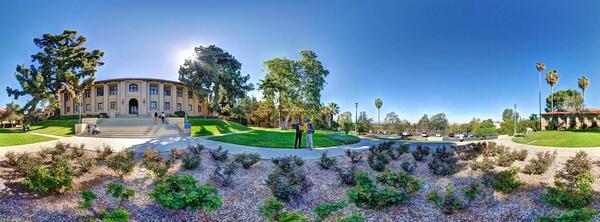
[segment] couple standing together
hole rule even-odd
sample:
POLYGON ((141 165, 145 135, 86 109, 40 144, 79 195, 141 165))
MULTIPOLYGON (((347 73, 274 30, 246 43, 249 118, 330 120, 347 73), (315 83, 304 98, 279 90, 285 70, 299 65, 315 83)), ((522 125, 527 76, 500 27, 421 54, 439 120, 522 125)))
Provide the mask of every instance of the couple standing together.
POLYGON ((294 128, 296 131, 294 148, 301 148, 302 135, 305 130, 306 132, 306 147, 312 150, 313 148, 313 135, 315 131, 314 126, 310 120, 311 119, 306 119, 306 123, 305 124, 301 121, 295 124, 294 123, 294 128))

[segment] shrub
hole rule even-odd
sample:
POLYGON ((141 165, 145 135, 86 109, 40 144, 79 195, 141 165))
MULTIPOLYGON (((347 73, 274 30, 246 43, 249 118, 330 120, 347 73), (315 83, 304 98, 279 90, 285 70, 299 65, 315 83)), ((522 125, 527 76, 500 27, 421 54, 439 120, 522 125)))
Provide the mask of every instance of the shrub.
POLYGON ((412 195, 422 189, 425 183, 420 179, 414 176, 409 175, 406 173, 398 173, 386 172, 376 176, 376 180, 381 184, 393 187, 398 189, 404 193, 412 195))
POLYGON ((12 168, 16 171, 15 172, 21 175, 26 175, 31 169, 42 166, 43 164, 43 159, 37 156, 33 156, 28 153, 20 153, 15 155, 14 152, 9 152, 6 154, 7 158, 7 166, 12 168))
POLYGON ((368 163, 370 167, 376 171, 380 171, 378 172, 384 171, 387 165, 390 161, 388 155, 383 154, 379 153, 374 153, 370 154, 367 160, 368 163))
POLYGON ((240 163, 244 169, 248 169, 260 161, 260 155, 257 153, 242 153, 236 155, 235 162, 240 163))
POLYGON ((456 211, 464 208, 463 203, 455 194, 455 189, 453 184, 449 183, 446 188, 445 196, 443 197, 438 194, 437 191, 433 191, 428 194, 427 199, 433 202, 439 207, 441 208, 442 212, 448 215, 453 215, 456 211))
POLYGON ((515 159, 519 161, 525 161, 528 155, 528 150, 523 149, 518 151, 513 151, 512 154, 514 158, 515 159))
POLYGON ((72 146, 74 145, 69 146, 69 147, 71 151, 71 156, 73 159, 81 157, 85 154, 85 144, 81 144, 78 146, 72 146))
POLYGON ((145 149, 143 157, 144 159, 144 163, 145 165, 148 163, 153 162, 157 162, 161 161, 161 157, 159 151, 156 149, 148 148, 146 149, 145 149))
POLYGON ((182 167, 189 170, 192 169, 196 169, 201 163, 201 157, 198 155, 196 155, 191 153, 187 153, 183 156, 182 161, 182 167))
POLYGON ((548 171, 548 170, 552 164, 555 160, 558 152, 554 151, 553 153, 549 151, 545 151, 547 152, 540 152, 536 153, 536 157, 530 160, 530 163, 524 167, 523 173, 528 174, 535 174, 539 175, 543 174, 548 171))
POLYGON ((415 150, 412 151, 412 155, 416 161, 423 161, 425 157, 429 155, 430 151, 430 149, 429 147, 419 146, 421 145, 417 146, 415 150))
POLYGON ((133 170, 136 164, 134 157, 135 154, 133 149, 129 149, 127 150, 121 151, 114 154, 109 157, 107 161, 107 166, 121 177, 123 177, 128 174, 130 174, 133 170))
POLYGON ((482 146, 481 142, 476 144, 472 143, 470 144, 461 145, 457 146, 453 146, 453 148, 456 152, 457 156, 462 160, 472 160, 477 158, 480 156, 483 144, 482 146))
POLYGON ((365 172, 361 172, 356 174, 356 184, 353 188, 348 191, 348 198, 350 202, 354 203, 357 207, 364 208, 368 208, 379 209, 387 207, 393 205, 406 202, 406 201, 410 200, 410 196, 407 194, 402 192, 395 188, 391 187, 387 187, 378 189, 374 182, 369 173, 365 172))
POLYGON ((542 195, 541 200, 553 206, 563 207, 569 209, 575 209, 589 206, 593 200, 592 185, 594 182, 594 177, 592 174, 592 161, 585 152, 579 151, 575 156, 567 160, 563 169, 556 174, 555 179, 555 187, 549 188, 547 192, 542 195))
POLYGON ((346 157, 347 155, 350 159, 352 163, 357 163, 361 161, 362 161, 363 157, 360 151, 350 150, 352 149, 346 149, 345 151, 346 157))
POLYGON ((523 182, 519 180, 517 175, 519 172, 519 168, 510 168, 500 172, 493 177, 491 183, 492 188, 496 191, 498 191, 504 193, 511 193, 523 184, 523 182))
POLYGON ((329 157, 327 156, 327 152, 322 152, 321 155, 320 159, 319 164, 323 169, 329 169, 333 167, 337 164, 337 160, 335 158, 329 157))
POLYGON ((402 169, 408 173, 410 174, 414 173, 415 168, 416 170, 417 164, 418 163, 411 161, 403 161, 401 164, 402 169))
POLYGON ((356 171, 356 167, 354 166, 350 166, 350 167, 343 169, 339 168, 338 170, 338 174, 342 183, 342 184, 351 185, 355 185, 356 183, 355 179, 356 171))
POLYGON ((498 147, 501 150, 505 147, 501 146, 497 146, 496 143, 492 142, 482 142, 481 145, 482 145, 481 154, 486 157, 490 157, 495 156, 499 153, 500 153, 498 147))
POLYGON ((6 160, 5 162, 8 167, 16 167, 17 165, 17 157, 14 151, 9 151, 7 152, 6 152, 4 156, 5 156, 6 160))
POLYGON ((398 146, 398 151, 399 155, 403 155, 403 154, 411 152, 410 151, 410 149, 409 144, 405 143, 404 144, 400 144, 399 148, 398 146))
POLYGON ((117 183, 109 183, 107 187, 107 194, 120 201, 118 205, 120 209, 122 207, 124 202, 128 200, 132 197, 133 197, 135 193, 134 189, 126 188, 122 185, 117 183))
POLYGON ((171 157, 174 159, 180 159, 183 155, 183 149, 177 148, 172 148, 171 151, 171 157))
POLYGON ((428 165, 431 172, 436 175, 441 175, 445 176, 454 174, 460 170, 460 167, 458 163, 458 158, 452 150, 447 150, 445 146, 437 149, 433 154, 433 160, 428 165))
POLYGON ((87 156, 83 156, 77 159, 77 165, 79 169, 79 172, 80 174, 89 172, 94 166, 96 163, 96 159, 92 157, 87 156))
POLYGON ((289 156, 287 157, 280 157, 272 160, 276 167, 268 176, 266 181, 267 185, 271 190, 275 198, 284 201, 296 200, 305 192, 309 189, 311 185, 302 167, 305 162, 296 156, 289 156))
POLYGON ((197 146, 188 145, 188 150, 189 150, 193 153, 197 155, 200 155, 205 148, 204 145, 200 144, 195 145, 197 146))
POLYGON ((591 221, 592 218, 598 213, 597 210, 588 208, 581 208, 579 209, 569 210, 558 215, 550 216, 543 216, 536 219, 536 222, 564 222, 587 221, 591 221))
POLYGON ((117 209, 110 211, 103 214, 102 217, 102 221, 105 222, 124 222, 129 221, 129 214, 130 214, 127 210, 123 209, 117 209))
POLYGON ((168 173, 169 169, 173 166, 174 162, 172 159, 167 159, 167 160, 155 162, 148 162, 146 166, 149 170, 151 170, 156 177, 161 178, 165 177, 168 173))
POLYGON ((474 200, 479 196, 480 196, 482 192, 479 184, 472 184, 466 188, 463 189, 463 192, 465 196, 469 201, 473 201, 474 200))
POLYGON ((227 187, 231 185, 233 183, 233 179, 232 175, 236 173, 235 172, 236 167, 235 162, 228 163, 226 167, 217 166, 213 172, 212 179, 217 182, 221 184, 221 186, 227 187))
POLYGON ((177 175, 168 177, 167 179, 161 179, 155 186, 150 195, 153 199, 163 207, 168 209, 179 210, 183 209, 188 210, 195 211, 199 209, 210 211, 214 211, 223 205, 215 187, 211 185, 198 185, 192 176, 188 175, 181 176, 177 175))
POLYGON ((335 201, 337 202, 327 203, 321 203, 316 207, 311 210, 317 215, 318 219, 317 221, 323 221, 330 217, 333 213, 346 207, 348 205, 343 201, 335 201))
POLYGON ((103 161, 104 160, 112 154, 113 154, 113 150, 111 146, 105 144, 96 149, 96 159, 99 160, 103 161))
POLYGON ((359 214, 351 214, 351 215, 343 217, 337 219, 336 222, 365 222, 366 220, 366 219, 363 215, 359 214))
POLYGON ((492 159, 485 157, 484 158, 482 161, 475 161, 471 166, 472 170, 480 170, 486 173, 490 171, 495 168, 495 164, 496 162, 492 159))
POLYGON ((213 159, 213 160, 223 162, 227 160, 228 158, 228 150, 224 150, 222 146, 219 146, 218 149, 214 150, 210 150, 210 153, 213 159))
POLYGON ((507 152, 499 154, 496 160, 496 164, 499 166, 506 167, 510 167, 516 160, 510 152, 507 152))
POLYGON ((301 222, 305 222, 310 221, 308 217, 300 212, 290 212, 285 210, 283 204, 274 198, 269 198, 263 202, 262 206, 260 206, 259 210, 262 216, 267 219, 267 221, 273 222, 288 221, 301 222))
POLYGON ((73 171, 67 160, 61 159, 56 162, 54 166, 53 166, 48 169, 42 166, 39 166, 30 170, 27 174, 25 181, 23 183, 28 190, 35 193, 44 194, 59 192, 62 190, 70 190, 72 186, 73 171))
POLYGON ((96 199, 97 199, 97 195, 92 191, 88 189, 86 189, 80 192, 80 196, 82 197, 82 200, 78 202, 78 207, 82 209, 87 209, 92 208, 93 201, 96 199))

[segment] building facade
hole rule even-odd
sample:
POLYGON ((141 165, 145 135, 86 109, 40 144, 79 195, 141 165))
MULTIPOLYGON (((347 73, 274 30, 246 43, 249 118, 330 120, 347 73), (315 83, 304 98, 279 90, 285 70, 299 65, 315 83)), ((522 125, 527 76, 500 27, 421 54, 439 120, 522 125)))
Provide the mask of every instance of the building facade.
POLYGON ((574 129, 593 128, 597 128, 600 120, 600 109, 594 108, 579 111, 557 112, 550 112, 542 114, 542 130, 555 129, 574 129))
MULTIPOLYGON (((83 92, 81 108, 82 114, 98 114, 105 113, 112 118, 117 117, 151 117, 155 113, 175 114, 176 111, 185 111, 188 116, 209 116, 207 98, 198 98, 180 82, 160 79, 140 78, 121 78, 97 81, 89 87, 83 92)), ((60 111, 61 115, 74 115, 79 114, 80 107, 75 100, 66 93, 62 93, 60 97, 60 111)))

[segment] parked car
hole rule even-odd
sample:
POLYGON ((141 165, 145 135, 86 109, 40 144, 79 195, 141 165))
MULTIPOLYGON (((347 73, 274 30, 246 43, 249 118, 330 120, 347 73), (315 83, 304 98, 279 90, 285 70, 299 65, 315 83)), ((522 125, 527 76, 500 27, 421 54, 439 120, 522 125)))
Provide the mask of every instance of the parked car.
POLYGON ((402 132, 401 135, 404 136, 412 136, 411 133, 407 132, 402 132))
POLYGON ((421 136, 424 137, 428 137, 428 134, 426 133, 421 133, 421 136))
POLYGON ((453 138, 454 136, 455 138, 455 134, 453 133, 449 133, 448 136, 449 137, 453 138))

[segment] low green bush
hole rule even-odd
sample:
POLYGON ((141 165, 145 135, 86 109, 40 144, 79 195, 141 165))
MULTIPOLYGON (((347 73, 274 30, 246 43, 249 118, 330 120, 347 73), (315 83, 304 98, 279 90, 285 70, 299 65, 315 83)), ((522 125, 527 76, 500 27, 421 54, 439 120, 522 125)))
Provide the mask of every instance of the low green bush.
POLYGON ((27 174, 26 178, 23 183, 27 189, 29 191, 40 194, 47 194, 59 192, 63 190, 70 190, 72 187, 73 174, 73 170, 68 161, 64 159, 60 159, 52 166, 47 168, 42 166, 39 166, 30 170, 27 174))
POLYGON ((192 170, 190 169, 195 169, 200 166, 201 162, 202 161, 201 156, 191 153, 187 153, 183 156, 182 161, 182 167, 185 169, 192 170))
POLYGON ((322 152, 321 155, 320 159, 319 164, 320 165, 322 169, 329 169, 333 167, 337 164, 337 160, 335 158, 327 156, 327 152, 322 152))
POLYGON ((390 159, 389 159, 388 155, 380 153, 371 153, 368 158, 367 161, 369 165, 373 170, 378 171, 380 172, 385 170, 387 165, 390 163, 390 159))
POLYGON ((588 208, 581 208, 577 209, 569 210, 558 215, 547 216, 543 216, 536 219, 536 222, 586 222, 591 221, 591 220, 594 216, 598 214, 597 210, 588 208))
POLYGON ((114 153, 114 152, 111 146, 107 145, 102 145, 102 146, 97 148, 96 151, 96 159, 100 161, 104 161, 107 158, 114 153))
POLYGON ((552 206, 563 207, 571 210, 589 206, 593 201, 593 194, 592 185, 595 179, 592 173, 592 161, 585 152, 580 151, 573 157, 567 160, 564 167, 555 175, 555 187, 549 188, 547 192, 543 193, 541 197, 542 201, 547 203, 552 206))
POLYGON ((481 170, 481 171, 486 173, 491 171, 491 170, 495 168, 496 161, 490 158, 486 157, 484 157, 482 161, 473 161, 475 162, 471 165, 471 169, 474 170, 481 170))
POLYGON ((275 198, 270 198, 265 200, 259 208, 261 214, 267 221, 272 222, 281 222, 285 221, 292 222, 308 222, 309 218, 301 212, 294 212, 286 211, 284 205, 275 198))
POLYGON ((183 149, 177 148, 172 148, 171 151, 170 156, 171 154, 171 158, 175 159, 179 159, 183 156, 184 152, 183 149))
POLYGON ((277 166, 273 170, 267 177, 266 184, 271 190, 275 198, 282 201, 289 201, 297 199, 310 188, 311 185, 306 174, 302 168, 304 161, 296 156, 286 156, 288 157, 283 157, 272 159, 272 162, 277 166))
POLYGON ((133 189, 124 187, 123 185, 114 182, 107 185, 107 194, 120 201, 118 205, 120 209, 123 206, 124 202, 129 200, 130 199, 134 196, 135 192, 133 189))
POLYGON ((420 146, 420 145, 416 147, 416 149, 411 152, 412 155, 416 161, 423 161, 425 157, 427 157, 430 153, 430 148, 428 147, 420 146))
POLYGON ((398 189, 403 192, 407 194, 412 195, 416 193, 423 188, 424 182, 420 179, 418 177, 412 176, 406 173, 402 173, 384 172, 376 177, 377 182, 381 184, 393 187, 398 189))
POLYGON ((546 173, 555 160, 558 152, 554 151, 553 153, 549 151, 545 151, 547 152, 540 152, 536 153, 536 157, 530 160, 530 163, 525 166, 523 172, 523 173, 527 174, 531 174, 540 175, 546 173))
POLYGON ((109 211, 103 214, 102 217, 102 221, 105 222, 125 222, 129 221, 129 215, 130 215, 129 211, 128 211, 124 209, 114 209, 116 210, 109 211))
POLYGON ((133 170, 136 164, 135 158, 134 157, 135 153, 133 149, 128 149, 113 154, 113 155, 109 156, 106 162, 107 166, 121 177, 123 177, 129 174, 134 171, 133 170))
POLYGON ((517 175, 521 169, 517 168, 512 167, 514 168, 509 168, 502 171, 497 174, 492 178, 491 185, 494 190, 497 191, 504 193, 511 193, 524 184, 523 183, 523 182, 519 180, 517 175))
POLYGON ((154 200, 164 208, 176 210, 188 210, 195 211, 199 209, 210 211, 214 211, 222 206, 221 198, 218 196, 216 188, 212 185, 198 185, 191 175, 183 175, 185 176, 174 175, 165 179, 161 179, 155 186, 150 195, 154 200))
POLYGON ((402 192, 394 187, 388 187, 378 188, 368 172, 361 172, 356 174, 356 185, 347 192, 348 196, 348 200, 353 203, 358 207, 363 208, 382 209, 390 206, 406 202, 410 200, 410 196, 406 193, 402 192))
POLYGON ((351 214, 351 215, 343 217, 337 219, 336 222, 365 222, 366 220, 366 219, 363 215, 359 214, 351 214))
POLYGON ((225 167, 217 166, 213 172, 212 179, 214 181, 220 184, 221 186, 226 187, 230 186, 233 182, 233 175, 235 174, 236 164, 235 162, 228 163, 225 167))
POLYGON ((449 175, 453 175, 459 171, 461 167, 458 163, 459 159, 456 155, 454 151, 450 150, 445 147, 437 149, 432 155, 433 159, 428 165, 429 168, 432 174, 437 175, 445 176, 449 175))
POLYGON ((467 200, 472 201, 474 200, 482 194, 481 188, 479 184, 472 184, 462 190, 467 200))
POLYGON ((155 162, 147 162, 146 166, 154 175, 155 176, 159 178, 163 178, 168 175, 168 171, 173 167, 174 161, 171 159, 166 159, 166 160, 155 162))
POLYGON ((444 214, 451 215, 455 213, 455 212, 464 208, 463 202, 455 195, 455 189, 453 184, 449 183, 446 188, 445 196, 440 196, 436 190, 432 191, 427 195, 427 199, 431 201, 436 205, 441 208, 441 210, 444 214))
POLYGON ((240 163, 244 169, 248 169, 260 161, 260 155, 257 153, 240 153, 242 154, 237 154, 235 158, 235 162, 240 163))
POLYGON ((337 169, 338 175, 339 176, 342 183, 342 184, 351 185, 353 185, 352 186, 356 184, 355 178, 357 170, 356 171, 356 166, 353 165, 347 168, 339 168, 337 169))
POLYGON ((324 221, 332 215, 333 213, 346 207, 347 205, 348 204, 343 201, 338 201, 334 202, 329 202, 321 203, 311 210, 317 215, 318 220, 316 221, 324 221))
POLYGON ((220 146, 215 150, 210 150, 210 153, 213 159, 213 160, 223 162, 227 160, 228 158, 229 151, 228 150, 224 150, 222 146, 220 146))
POLYGON ((346 149, 345 152, 346 156, 350 158, 351 163, 358 163, 358 162, 362 161, 363 157, 360 151, 353 150, 349 149, 346 149))
POLYGON ((416 169, 417 165, 417 163, 412 161, 403 161, 401 164, 401 168, 406 172, 410 174, 413 174, 415 169, 416 169))

